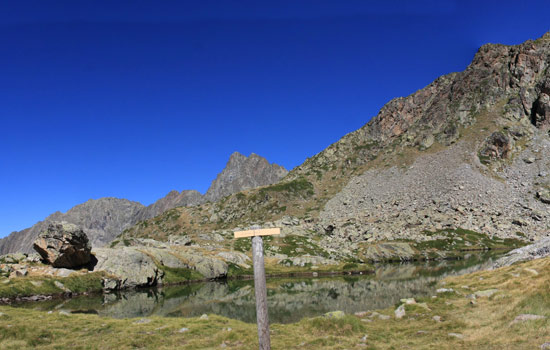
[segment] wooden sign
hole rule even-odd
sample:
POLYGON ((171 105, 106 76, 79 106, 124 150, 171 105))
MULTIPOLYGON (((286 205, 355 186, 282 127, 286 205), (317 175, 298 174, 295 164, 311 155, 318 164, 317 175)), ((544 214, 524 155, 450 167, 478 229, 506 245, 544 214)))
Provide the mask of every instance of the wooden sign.
POLYGON ((280 234, 280 228, 269 228, 265 229, 254 229, 243 231, 238 231, 234 232, 234 237, 237 238, 249 237, 258 236, 277 235, 280 234))
POLYGON ((256 304, 259 345, 259 350, 271 350, 270 341, 269 324, 267 304, 267 294, 265 272, 263 249, 263 241, 261 236, 274 235, 280 234, 280 228, 273 228, 261 229, 258 227, 252 227, 250 230, 234 232, 235 238, 252 237, 252 250, 254 274, 254 280, 256 304))

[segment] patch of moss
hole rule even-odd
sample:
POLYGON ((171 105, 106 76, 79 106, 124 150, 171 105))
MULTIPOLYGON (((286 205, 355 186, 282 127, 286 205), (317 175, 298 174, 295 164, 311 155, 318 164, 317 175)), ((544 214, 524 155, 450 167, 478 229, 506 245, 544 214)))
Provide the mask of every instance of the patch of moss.
POLYGON ((205 278, 202 274, 195 270, 184 268, 172 268, 162 265, 158 266, 164 273, 163 282, 167 284, 173 284, 186 282, 191 281, 203 280, 205 278))
POLYGON ((288 256, 301 256, 307 254, 311 255, 316 256, 328 257, 330 255, 327 252, 316 244, 310 241, 307 237, 295 235, 288 235, 283 238, 278 239, 273 243, 279 245, 279 252, 288 256), (297 252, 296 249, 301 247, 301 251, 297 252))
POLYGON ((285 192, 289 194, 310 196, 314 194, 314 188, 313 184, 306 179, 301 177, 294 180, 287 182, 283 182, 262 188, 260 191, 260 197, 264 196, 269 192, 285 192))
POLYGON ((343 270, 357 270, 358 268, 358 264, 356 263, 346 263, 345 265, 344 263, 343 270))
POLYGON ((246 253, 251 251, 252 243, 251 244, 251 239, 247 237, 243 238, 236 238, 233 244, 233 249, 240 252, 246 253))
POLYGON ((420 242, 412 242, 414 247, 422 252, 429 252, 434 250, 441 251, 462 251, 481 250, 504 249, 514 249, 525 245, 526 243, 520 240, 511 238, 503 239, 495 237, 491 238, 484 234, 469 230, 459 228, 455 229, 446 229, 433 232, 425 231, 426 236, 444 236, 444 238, 420 242))
POLYGON ((228 263, 228 270, 227 277, 230 278, 235 277, 252 275, 253 273, 253 269, 251 268, 246 269, 236 264, 232 263, 228 263))

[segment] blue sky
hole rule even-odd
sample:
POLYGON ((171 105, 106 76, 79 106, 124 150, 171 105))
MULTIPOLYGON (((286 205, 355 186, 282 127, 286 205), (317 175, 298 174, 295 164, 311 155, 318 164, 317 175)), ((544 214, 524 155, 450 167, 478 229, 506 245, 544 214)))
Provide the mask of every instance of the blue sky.
POLYGON ((370 120, 388 100, 415 92, 442 74, 465 69, 480 45, 488 42, 514 44, 539 37, 550 28, 548 1, 328 1, 320 0, 236 1, 97 1, 14 1, 0 1, 0 237, 34 224, 56 210, 64 211, 89 199, 110 196, 132 199, 147 205, 174 189, 196 189, 204 193, 232 152, 256 153, 290 169, 370 120))

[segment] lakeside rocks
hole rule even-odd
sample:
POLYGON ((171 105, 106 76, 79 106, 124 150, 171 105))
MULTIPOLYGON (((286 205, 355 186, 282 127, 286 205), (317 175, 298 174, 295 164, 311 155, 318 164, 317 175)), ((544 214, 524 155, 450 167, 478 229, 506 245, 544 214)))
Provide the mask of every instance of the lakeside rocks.
POLYGON ((550 237, 540 240, 530 245, 513 250, 508 253, 494 262, 493 268, 497 268, 511 265, 515 263, 523 262, 545 257, 550 256, 550 237))
POLYGON ((84 266, 90 262, 90 258, 91 246, 85 233, 79 228, 76 225, 64 222, 59 223, 53 223, 49 224, 46 230, 42 232, 34 242, 33 247, 40 255, 44 262, 58 268, 74 268, 84 266))
POLYGON ((187 269, 195 270, 207 279, 215 279, 227 276, 228 266, 223 260, 200 253, 201 252, 194 253, 190 250, 183 250, 183 249, 171 251, 161 249, 147 248, 143 251, 149 254, 162 265, 170 268, 187 269))
POLYGON ((162 279, 163 273, 156 265, 152 258, 134 248, 126 247, 121 249, 99 248, 94 250, 95 258, 98 259, 93 271, 104 271, 117 277, 109 278, 104 280, 104 288, 110 290, 150 286, 156 285, 162 279))
POLYGON ((530 314, 521 314, 517 316, 514 319, 510 324, 510 326, 515 325, 513 324, 521 323, 529 321, 541 320, 546 319, 546 316, 530 314))

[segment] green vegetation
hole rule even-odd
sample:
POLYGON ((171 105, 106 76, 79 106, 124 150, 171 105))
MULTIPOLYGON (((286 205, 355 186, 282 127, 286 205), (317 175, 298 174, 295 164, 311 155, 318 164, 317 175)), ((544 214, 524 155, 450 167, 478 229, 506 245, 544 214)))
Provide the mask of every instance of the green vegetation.
POLYGON ((292 235, 288 235, 282 238, 276 238, 274 244, 278 244, 279 248, 279 252, 288 256, 294 257, 295 256, 301 256, 307 254, 311 255, 316 256, 328 257, 330 255, 327 252, 316 244, 312 242, 310 238, 304 236, 292 235))
POLYGON ((0 284, 0 298, 7 298, 22 297, 36 295, 50 295, 61 294, 65 292, 62 288, 56 286, 56 282, 61 283, 66 288, 75 293, 98 291, 102 289, 102 278, 106 276, 104 272, 92 272, 94 273, 76 274, 65 278, 59 277, 51 277, 47 276, 41 277, 19 277, 3 280, 0 284))
POLYGON ((424 241, 406 240, 405 239, 372 243, 360 243, 359 248, 355 253, 360 261, 369 261, 373 260, 390 262, 397 261, 419 261, 426 260, 459 259, 463 258, 468 252, 477 251, 510 250, 526 245, 526 242, 519 239, 511 238, 503 239, 496 237, 490 237, 484 234, 469 230, 460 228, 456 229, 445 229, 432 232, 424 230, 423 234, 433 239, 424 241))
POLYGON ((261 188, 259 192, 260 196, 270 192, 284 192, 288 194, 303 196, 310 196, 314 194, 314 188, 313 184, 303 177, 300 177, 296 179, 288 182, 282 182, 262 188, 261 188))
POLYGON ((514 249, 525 245, 526 243, 518 239, 502 239, 495 237, 491 238, 484 234, 469 230, 460 228, 456 229, 450 229, 440 230, 435 232, 425 231, 424 234, 428 236, 443 236, 443 238, 439 238, 432 240, 420 242, 412 242, 413 246, 418 250, 422 252, 449 251, 461 252, 465 251, 480 250, 507 249, 514 249))
POLYGON ((344 270, 357 270, 359 266, 357 263, 346 263, 343 267, 344 270))
POLYGON ((171 268, 163 265, 157 264, 162 271, 164 272, 163 283, 168 284, 174 284, 187 282, 192 281, 204 280, 204 276, 200 273, 195 270, 183 268, 171 268))
POLYGON ((253 275, 253 271, 252 267, 247 269, 244 268, 238 265, 232 263, 228 263, 228 270, 227 277, 230 278, 238 278, 242 276, 249 276, 253 275))
POLYGON ((251 244, 251 239, 247 237, 248 238, 238 238, 234 240, 233 249, 240 252, 245 253, 245 254, 251 252, 252 242, 251 244))

